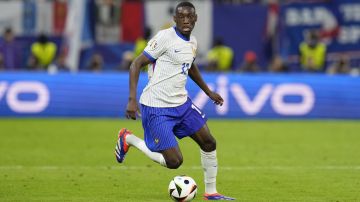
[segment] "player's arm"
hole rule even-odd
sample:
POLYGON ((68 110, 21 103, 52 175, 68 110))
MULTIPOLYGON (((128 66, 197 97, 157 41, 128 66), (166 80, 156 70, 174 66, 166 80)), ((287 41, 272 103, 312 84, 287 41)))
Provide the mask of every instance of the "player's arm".
POLYGON ((129 74, 129 87, 130 93, 127 107, 126 112, 126 116, 128 119, 130 118, 134 120, 136 119, 136 113, 139 113, 139 110, 136 98, 137 88, 139 77, 140 71, 142 67, 152 62, 143 54, 141 54, 133 61, 130 67, 129 74))
POLYGON ((222 105, 224 101, 222 97, 218 94, 210 90, 205 82, 202 77, 200 73, 199 69, 196 64, 193 63, 191 67, 188 72, 188 73, 190 77, 209 97, 213 100, 216 105, 218 105, 222 106, 222 105))

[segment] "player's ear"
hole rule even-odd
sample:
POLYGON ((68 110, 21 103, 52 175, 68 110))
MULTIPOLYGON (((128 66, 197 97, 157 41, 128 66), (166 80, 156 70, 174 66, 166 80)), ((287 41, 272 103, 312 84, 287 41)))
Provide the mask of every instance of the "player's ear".
POLYGON ((197 18, 198 18, 197 14, 195 14, 195 22, 197 22, 197 18))
POLYGON ((173 17, 174 22, 177 23, 177 19, 175 14, 173 17))

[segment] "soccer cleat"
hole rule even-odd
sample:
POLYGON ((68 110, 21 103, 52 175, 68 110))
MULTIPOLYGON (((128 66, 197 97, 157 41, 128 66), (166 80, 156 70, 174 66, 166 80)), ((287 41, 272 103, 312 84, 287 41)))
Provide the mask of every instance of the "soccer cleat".
POLYGON ((118 138, 115 149, 115 153, 116 159, 119 163, 122 163, 124 161, 126 153, 127 153, 129 149, 129 145, 126 142, 126 136, 133 133, 125 128, 124 128, 119 131, 118 138))
POLYGON ((203 200, 235 200, 235 198, 233 198, 226 196, 223 195, 218 193, 213 193, 215 194, 204 194, 203 200))

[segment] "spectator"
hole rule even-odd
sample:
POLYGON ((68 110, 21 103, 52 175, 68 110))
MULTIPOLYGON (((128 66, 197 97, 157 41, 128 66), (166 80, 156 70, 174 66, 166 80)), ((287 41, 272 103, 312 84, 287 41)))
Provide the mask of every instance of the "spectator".
POLYGON ((44 34, 40 34, 37 40, 37 42, 33 43, 31 47, 31 55, 28 62, 28 65, 30 69, 46 70, 48 66, 52 63, 55 58, 57 47, 55 43, 49 41, 47 36, 44 34))
POLYGON ((13 32, 11 28, 6 28, 3 34, 3 39, 0 43, 0 57, 2 69, 7 70, 15 70, 20 69, 21 65, 21 56, 20 54, 22 53, 21 48, 18 43, 14 40, 14 36, 13 32))
POLYGON ((5 69, 4 62, 2 54, 0 54, 0 70, 4 70, 5 69))
POLYGON ((120 27, 121 5, 121 1, 117 0, 95 0, 95 7, 91 10, 94 10, 94 16, 96 20, 95 27, 96 27, 95 31, 96 41, 102 43, 119 43, 120 27))
POLYGON ((323 71, 325 63, 326 51, 326 45, 320 42, 318 33, 314 30, 307 32, 305 37, 305 41, 301 43, 299 48, 300 54, 300 62, 301 66, 304 71, 313 72, 319 72, 323 71))
POLYGON ((69 72, 70 70, 70 69, 66 64, 66 55, 64 54, 60 54, 59 56, 53 64, 49 65, 48 70, 48 71, 50 74, 54 74, 60 72, 69 72))
POLYGON ((289 71, 289 68, 285 63, 282 58, 278 55, 276 55, 272 60, 270 65, 268 69, 270 73, 271 72, 278 73, 284 72, 282 73, 287 72, 289 71))
POLYGON ((60 54, 56 61, 55 65, 57 66, 57 70, 61 72, 66 72, 70 71, 70 67, 68 65, 67 67, 66 60, 66 55, 64 54, 60 54))
POLYGON ((346 55, 342 55, 339 59, 338 61, 337 61, 328 68, 327 71, 328 74, 349 74, 351 71, 350 63, 349 59, 346 55))
POLYGON ((97 53, 95 53, 95 55, 94 53, 90 59, 89 65, 88 65, 87 69, 91 71, 92 72, 101 72, 103 68, 103 58, 101 54, 97 53))
POLYGON ((227 71, 231 70, 234 54, 232 49, 224 44, 222 39, 220 38, 215 38, 213 48, 208 52, 207 57, 207 65, 205 69, 208 71, 227 71))
POLYGON ((244 63, 238 69, 238 71, 243 72, 259 72, 260 70, 260 68, 257 63, 257 56, 255 52, 251 51, 247 51, 244 56, 244 63))
POLYGON ((141 54, 146 46, 148 41, 151 36, 151 29, 149 28, 145 28, 144 32, 144 36, 137 39, 135 43, 133 51, 126 51, 123 55, 122 61, 120 65, 119 70, 124 71, 128 71, 131 64, 134 59, 141 54))

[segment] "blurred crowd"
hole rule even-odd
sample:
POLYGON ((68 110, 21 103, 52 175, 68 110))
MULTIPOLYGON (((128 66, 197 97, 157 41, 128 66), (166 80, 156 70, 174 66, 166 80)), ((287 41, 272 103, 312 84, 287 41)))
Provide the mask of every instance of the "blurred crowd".
POLYGON ((28 48, 19 42, 15 40, 14 34, 11 28, 6 28, 3 33, 2 39, 0 41, 0 69, 3 70, 15 71, 19 70, 40 71, 51 71, 56 65, 56 69, 60 71, 69 71, 65 64, 64 55, 57 55, 57 45, 53 42, 49 41, 48 37, 44 34, 40 34, 35 42, 31 44, 29 57, 27 59, 26 63, 26 67, 22 67, 21 60, 24 49, 28 48))
MULTIPOLYGON (((3 32, 0 42, 0 70, 6 71, 46 71, 50 73, 63 72, 68 72, 71 70, 67 67, 65 54, 58 51, 59 47, 54 42, 50 41, 47 35, 43 34, 39 34, 36 41, 29 47, 24 47, 24 45, 14 40, 15 36, 11 28, 6 28, 3 32), (30 53, 27 59, 25 68, 21 67, 19 58, 21 58, 25 48, 30 48, 30 53)), ((200 66, 203 71, 214 72, 231 72, 254 73, 260 72, 283 73, 287 73, 292 72, 285 60, 279 55, 275 55, 269 63, 268 67, 261 67, 258 63, 256 53, 250 50, 245 53, 243 57, 243 61, 240 66, 234 66, 234 52, 232 48, 223 43, 222 38, 215 38, 213 45, 202 62, 200 66)), ((334 61, 328 64, 326 62, 326 45, 320 41, 319 36, 316 30, 311 30, 306 35, 305 39, 299 46, 299 61, 302 72, 313 73, 344 74, 359 74, 359 67, 352 67, 349 58, 346 54, 340 56, 334 61)), ((151 35, 151 29, 145 28, 144 36, 136 40, 133 51, 127 51, 123 54, 122 59, 115 70, 120 71, 128 71, 130 65, 134 58, 141 54, 146 45, 151 35)), ((87 63, 86 68, 82 71, 100 72, 103 70, 104 60, 101 53, 94 52, 87 63)))
MULTIPOLYGON (((30 44, 25 44, 18 40, 15 40, 16 37, 12 27, 8 27, 3 30, 0 39, 0 70, 7 71, 46 71, 51 73, 71 71, 66 62, 66 51, 56 43, 52 41, 52 37, 44 33, 38 34, 35 41, 30 44), (26 60, 25 65, 21 60, 25 55, 26 60)), ((258 55, 252 50, 248 50, 243 54, 241 62, 234 63, 235 52, 228 44, 225 44, 223 38, 215 36, 211 48, 196 61, 199 65, 202 71, 215 72, 227 72, 252 73, 262 72, 281 73, 288 73, 293 72, 286 58, 275 52, 272 57, 265 66, 258 63, 258 55)), ((330 61, 326 61, 327 51, 327 45, 323 43, 319 34, 318 30, 309 30, 304 37, 304 41, 298 46, 298 56, 296 59, 300 65, 301 72, 314 73, 343 74, 359 74, 359 67, 352 67, 348 55, 339 55, 334 59, 330 61)), ((118 43, 117 39, 119 35, 118 30, 113 28, 120 23, 116 20, 120 14, 118 9, 120 0, 95 0, 97 6, 96 15, 97 42, 104 43, 118 43)), ((130 65, 134 58, 141 54, 149 39, 153 34, 151 28, 144 28, 143 36, 139 37, 134 43, 133 50, 125 51, 118 62, 118 67, 111 69, 117 71, 128 71, 130 65)), ((104 71, 104 64, 107 62, 102 52, 94 51, 86 62, 86 67, 80 71, 100 72, 104 71)), ((218 3, 255 3, 266 4, 290 2, 295 2, 290 0, 286 1, 282 0, 213 0, 218 3)))
MULTIPOLYGON (((245 53, 243 57, 243 61, 241 65, 237 67, 233 65, 234 54, 232 48, 224 44, 220 38, 216 38, 212 46, 207 55, 205 69, 207 71, 228 71, 248 73, 264 72, 279 73, 290 73, 291 69, 285 60, 279 54, 275 54, 269 63, 268 67, 264 68, 259 65, 257 60, 257 56, 255 52, 250 50, 245 53)), ((345 53, 341 55, 332 62, 326 62, 327 49, 326 44, 321 42, 318 30, 311 30, 306 33, 304 41, 299 46, 298 60, 301 68, 301 72, 312 73, 344 74, 350 74, 359 75, 359 67, 352 67, 349 58, 345 53)))

